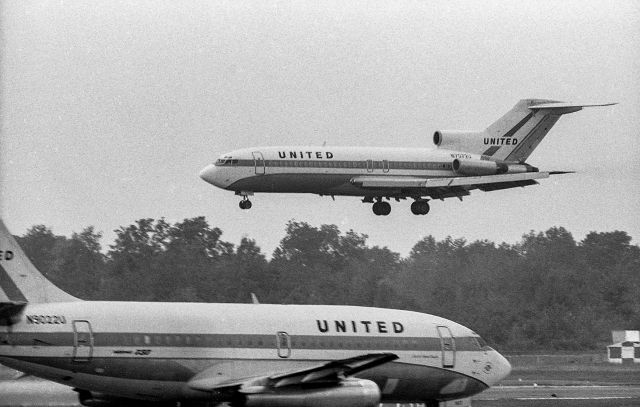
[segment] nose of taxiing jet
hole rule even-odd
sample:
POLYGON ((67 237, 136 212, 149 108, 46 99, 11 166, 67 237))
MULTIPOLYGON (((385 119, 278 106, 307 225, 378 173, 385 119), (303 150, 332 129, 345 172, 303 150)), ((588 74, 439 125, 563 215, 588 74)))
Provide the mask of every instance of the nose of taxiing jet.
POLYGON ((211 164, 209 164, 201 170, 199 175, 201 179, 211 184, 216 185, 216 169, 215 165, 211 164))
POLYGON ((492 369, 492 385, 494 385, 501 381, 509 375, 512 369, 510 362, 502 355, 498 351, 493 351, 491 359, 492 369))

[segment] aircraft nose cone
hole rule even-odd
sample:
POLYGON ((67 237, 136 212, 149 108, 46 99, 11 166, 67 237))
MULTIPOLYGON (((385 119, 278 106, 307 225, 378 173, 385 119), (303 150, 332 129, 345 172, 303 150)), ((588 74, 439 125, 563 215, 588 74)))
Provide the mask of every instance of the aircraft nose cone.
POLYGON ((505 378, 511 373, 512 367, 509 361, 502 355, 495 350, 492 359, 494 381, 493 385, 499 382, 505 378))
POLYGON ((213 164, 209 164, 201 170, 199 175, 201 179, 211 184, 216 185, 216 168, 213 164))

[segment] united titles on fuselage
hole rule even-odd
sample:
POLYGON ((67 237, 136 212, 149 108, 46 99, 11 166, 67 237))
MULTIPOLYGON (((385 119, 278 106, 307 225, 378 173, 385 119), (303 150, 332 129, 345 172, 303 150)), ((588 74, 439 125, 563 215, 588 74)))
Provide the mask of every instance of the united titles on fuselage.
POLYGON ((393 333, 398 334, 404 332, 404 327, 402 323, 394 321, 390 323, 385 321, 353 321, 336 320, 332 321, 322 320, 316 320, 318 330, 323 333, 326 333, 332 330, 337 333, 341 332, 366 333, 393 333))
POLYGON ((333 153, 328 151, 278 151, 279 158, 283 159, 287 158, 302 159, 333 159, 333 153))

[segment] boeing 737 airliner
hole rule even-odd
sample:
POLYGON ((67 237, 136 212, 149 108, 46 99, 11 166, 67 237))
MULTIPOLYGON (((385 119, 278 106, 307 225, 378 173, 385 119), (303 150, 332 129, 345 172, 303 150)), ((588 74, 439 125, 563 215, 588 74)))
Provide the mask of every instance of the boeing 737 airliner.
POLYGON ((510 373, 510 363, 471 330, 447 319, 415 312, 350 306, 118 302, 81 301, 54 286, 33 266, 0 220, 0 363, 29 374, 74 387, 83 405, 97 407, 137 405, 145 401, 164 405, 201 406, 227 402, 236 407, 377 407, 380 402, 423 402, 435 407, 439 401, 466 398, 495 384, 510 373))
POLYGON ((578 111, 587 106, 606 106, 614 104, 573 104, 541 99, 526 99, 518 102, 513 109, 483 131, 435 131, 433 138, 436 149, 348 147, 310 147, 306 146, 258 147, 238 150, 225 154, 201 171, 200 177, 214 185, 241 195, 240 209, 250 209, 253 203, 247 198, 257 192, 306 193, 334 196, 338 195, 363 196, 363 202, 373 203, 373 212, 377 215, 389 215, 391 208, 388 200, 414 199, 410 209, 414 215, 426 215, 429 211, 428 199, 462 198, 475 189, 491 191, 537 184, 536 180, 565 172, 557 171, 541 171, 525 162, 561 115, 578 111))

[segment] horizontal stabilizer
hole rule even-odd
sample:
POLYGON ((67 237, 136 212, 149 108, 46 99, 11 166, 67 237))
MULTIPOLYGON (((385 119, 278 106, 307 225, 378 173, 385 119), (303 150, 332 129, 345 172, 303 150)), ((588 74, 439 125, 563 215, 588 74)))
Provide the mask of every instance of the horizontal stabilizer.
POLYGON ((529 106, 529 109, 535 110, 544 109, 570 109, 574 108, 595 107, 616 105, 618 102, 600 103, 591 103, 581 104, 562 102, 554 102, 552 103, 546 103, 529 106))
POLYGON ((24 309, 27 304, 26 302, 0 302, 0 326, 12 325, 18 321, 20 316, 24 309))

